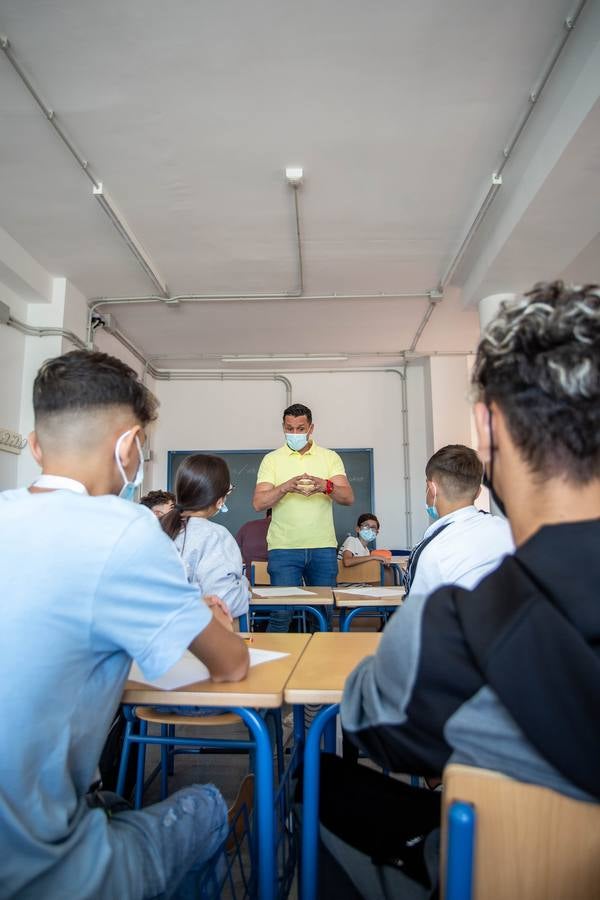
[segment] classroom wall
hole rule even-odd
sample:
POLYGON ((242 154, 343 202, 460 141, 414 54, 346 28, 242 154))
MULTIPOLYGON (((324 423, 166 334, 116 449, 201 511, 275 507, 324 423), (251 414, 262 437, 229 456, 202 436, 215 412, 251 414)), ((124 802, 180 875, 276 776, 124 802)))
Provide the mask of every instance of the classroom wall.
MULTIPOLYGON (((22 377, 25 347, 25 336, 12 328, 0 324, 0 427, 19 432, 20 428, 22 377)), ((0 451, 0 491, 14 487, 17 483, 18 455, 5 451, 0 451)), ((0 301, 9 304, 16 314, 14 295, 0 283, 0 301)), ((17 312, 26 313, 25 304, 17 312)))
MULTIPOLYGON (((379 545, 399 547, 406 543, 406 532, 401 405, 401 380, 397 374, 380 372, 357 373, 289 374, 293 387, 293 401, 306 403, 313 411, 316 441, 328 447, 374 448, 375 511, 382 523, 379 545)), ((161 403, 160 417, 152 436, 153 463, 148 468, 146 489, 166 487, 167 451, 171 449, 198 450, 271 449, 282 444, 281 415, 287 401, 283 385, 273 381, 217 381, 158 382, 156 390, 161 403)), ((426 524, 423 502, 422 475, 429 448, 424 363, 408 367, 410 465, 418 480, 411 479, 411 495, 413 540, 419 538, 426 524)))

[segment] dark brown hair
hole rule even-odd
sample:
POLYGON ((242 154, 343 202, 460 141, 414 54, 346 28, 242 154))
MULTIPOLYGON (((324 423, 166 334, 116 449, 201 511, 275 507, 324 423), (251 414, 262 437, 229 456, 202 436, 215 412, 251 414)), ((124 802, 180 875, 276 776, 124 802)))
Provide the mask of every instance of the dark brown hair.
POLYGON ((38 371, 33 388, 33 402, 36 425, 49 416, 66 412, 84 412, 108 406, 125 406, 130 408, 143 427, 156 418, 158 403, 154 396, 139 379, 135 371, 119 359, 104 353, 84 350, 75 350, 45 362, 38 371))
POLYGON ((181 514, 187 511, 205 510, 215 504, 218 499, 226 496, 231 487, 229 470, 226 462, 220 457, 204 454, 196 454, 185 458, 178 469, 175 486, 175 507, 161 519, 161 527, 174 540, 187 522, 187 517, 181 514))
POLYGON ((369 520, 375 521, 379 530, 380 524, 378 518, 374 514, 370 513, 364 513, 359 516, 357 522, 357 527, 360 527, 365 522, 369 520))
POLYGON ((297 417, 306 416, 308 423, 312 424, 312 412, 305 404, 295 403, 285 409, 283 413, 283 419, 284 421, 286 416, 297 417))
POLYGON ((143 505, 152 510, 155 506, 171 503, 175 504, 176 500, 175 496, 172 492, 157 490, 155 491, 151 491, 140 499, 140 504, 143 505))
POLYGON ((463 445, 447 445, 436 452, 428 461, 425 472, 427 480, 435 479, 440 482, 445 493, 451 500, 469 495, 474 499, 481 484, 483 472, 483 466, 477 454, 473 449, 463 445))

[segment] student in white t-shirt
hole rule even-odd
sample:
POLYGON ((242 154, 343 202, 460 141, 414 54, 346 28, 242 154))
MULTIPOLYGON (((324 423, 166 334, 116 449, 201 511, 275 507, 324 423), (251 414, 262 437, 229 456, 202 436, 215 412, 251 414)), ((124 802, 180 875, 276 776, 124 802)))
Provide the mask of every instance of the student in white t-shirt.
POLYGON ((248 668, 248 648, 226 627, 227 617, 215 605, 211 611, 185 577, 180 558, 149 509, 131 502, 142 476, 144 428, 156 417, 156 400, 126 364, 101 352, 75 351, 44 363, 34 383, 35 430, 30 436, 30 448, 43 473, 30 487, 0 493, 0 546, 2 550, 2 625, 0 632, 0 719, 5 725, 0 731, 0 897, 88 898, 113 897, 128 900, 197 892, 197 871, 217 849, 227 832, 227 808, 213 785, 190 785, 158 804, 134 811, 115 803, 115 794, 89 793, 109 727, 118 706, 133 658, 149 681, 163 675, 188 649, 206 664, 214 681, 238 681, 248 668))
MULTIPOLYGON (((380 523, 376 516, 371 513, 364 513, 359 516, 355 528, 356 535, 348 535, 338 550, 338 558, 342 563, 344 567, 351 567, 365 562, 372 554, 367 545, 375 540, 380 529, 380 523)), ((381 562, 380 558, 373 556, 381 562)))
POLYGON ((185 458, 178 469, 175 488, 176 500, 174 508, 161 519, 162 529, 173 539, 184 564, 189 582, 198 586, 203 596, 216 595, 225 603, 232 617, 237 618, 248 611, 250 593, 249 584, 243 573, 243 561, 239 547, 233 535, 223 526, 212 521, 213 517, 227 512, 226 499, 233 489, 227 464, 222 458, 206 454, 195 454, 185 458))

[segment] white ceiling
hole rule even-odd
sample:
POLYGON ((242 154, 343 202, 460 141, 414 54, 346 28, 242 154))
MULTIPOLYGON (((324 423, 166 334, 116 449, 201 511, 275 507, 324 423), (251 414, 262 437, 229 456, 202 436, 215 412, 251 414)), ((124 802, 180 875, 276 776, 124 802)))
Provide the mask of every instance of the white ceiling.
MULTIPOLYGON (((287 164, 303 165, 306 177, 299 194, 306 295, 423 292, 435 288, 467 229, 535 82, 557 42, 572 0, 421 0, 417 3, 400 0, 304 0, 223 0, 219 3, 93 0, 0 0, 0 32, 8 35, 14 53, 101 180, 174 293, 287 292, 297 286, 292 195, 282 173, 287 164)), ((5 58, 0 55, 0 225, 51 273, 68 277, 89 297, 146 295, 155 291, 92 196, 91 185, 39 111, 5 58)), ((114 308, 119 324, 149 354, 218 356, 224 353, 397 353, 408 348, 427 305, 427 299, 390 299, 212 303, 166 308, 160 305, 114 308)), ((589 177, 599 180, 597 155, 600 124, 597 112, 586 124, 589 135, 544 188, 549 195, 533 209, 488 283, 506 290, 544 275, 555 253, 550 245, 533 257, 549 207, 563 203, 566 183, 589 199, 589 177)), ((468 351, 475 345, 478 331, 476 312, 462 310, 460 292, 449 290, 419 342, 420 351, 468 351)), ((569 244, 563 265, 568 268, 594 236, 588 232, 569 244)), ((459 287, 468 275, 468 257, 456 280, 459 287)))

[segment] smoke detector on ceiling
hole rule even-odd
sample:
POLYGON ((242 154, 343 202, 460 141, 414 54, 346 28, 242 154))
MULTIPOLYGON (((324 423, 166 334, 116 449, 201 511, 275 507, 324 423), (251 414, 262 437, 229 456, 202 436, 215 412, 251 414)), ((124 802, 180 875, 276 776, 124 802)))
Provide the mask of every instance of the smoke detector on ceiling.
POLYGON ((303 168, 299 167, 286 167, 285 172, 286 179, 290 185, 296 187, 302 184, 303 176, 303 168))

